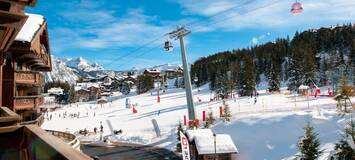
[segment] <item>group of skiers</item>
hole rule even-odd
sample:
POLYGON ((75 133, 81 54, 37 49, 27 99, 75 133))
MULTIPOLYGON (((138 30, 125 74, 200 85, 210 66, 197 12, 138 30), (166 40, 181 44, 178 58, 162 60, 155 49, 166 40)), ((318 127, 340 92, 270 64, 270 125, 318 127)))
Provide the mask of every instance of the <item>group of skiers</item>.
MULTIPOLYGON (((66 110, 64 113, 57 113, 59 114, 55 113, 49 113, 47 112, 45 113, 47 121, 48 120, 52 120, 53 116, 58 116, 58 118, 63 118, 63 119, 67 117, 74 118, 80 118, 80 112, 74 113, 72 113, 68 114, 66 110)), ((88 112, 86 114, 88 117, 88 112)), ((94 114, 95 116, 95 113, 94 114)))

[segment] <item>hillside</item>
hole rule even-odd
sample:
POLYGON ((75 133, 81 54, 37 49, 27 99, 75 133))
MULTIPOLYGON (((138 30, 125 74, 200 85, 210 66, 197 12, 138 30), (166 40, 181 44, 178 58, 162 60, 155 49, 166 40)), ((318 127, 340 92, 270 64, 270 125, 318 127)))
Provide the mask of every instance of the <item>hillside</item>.
POLYGON ((197 75, 199 80, 196 84, 201 85, 211 82, 211 89, 221 94, 226 94, 231 92, 231 90, 236 90, 242 95, 250 95, 256 87, 262 82, 264 76, 267 82, 269 91, 278 91, 283 81, 285 82, 290 90, 294 90, 302 84, 311 84, 319 86, 329 85, 329 83, 336 84, 340 82, 341 77, 345 77, 351 82, 354 76, 355 62, 355 26, 350 24, 329 28, 324 28, 308 30, 300 33, 296 32, 293 39, 277 39, 273 42, 270 42, 252 47, 217 53, 207 57, 202 57, 193 63, 191 71, 191 75, 197 75))
POLYGON ((73 84, 80 78, 94 77, 108 75, 114 75, 116 74, 112 71, 105 71, 102 66, 96 63, 91 63, 87 60, 81 57, 75 58, 64 58, 52 57, 53 62, 52 66, 53 68, 52 72, 49 72, 45 73, 45 79, 47 82, 54 81, 58 81, 67 82, 71 84, 73 84))

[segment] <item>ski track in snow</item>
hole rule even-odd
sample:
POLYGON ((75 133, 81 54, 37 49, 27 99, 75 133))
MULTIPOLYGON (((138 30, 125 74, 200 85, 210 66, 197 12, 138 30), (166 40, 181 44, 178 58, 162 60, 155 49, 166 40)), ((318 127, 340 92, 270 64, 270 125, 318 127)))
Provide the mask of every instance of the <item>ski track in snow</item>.
MULTIPOLYGON (((291 159, 297 152, 297 146, 298 138, 304 134, 303 128, 308 121, 312 123, 319 134, 321 142, 325 148, 329 148, 329 145, 337 141, 341 138, 340 132, 344 125, 344 117, 338 116, 335 108, 336 103, 331 97, 309 97, 309 109, 308 106, 307 97, 297 97, 295 105, 295 99, 293 95, 273 94, 269 94, 259 90, 260 95, 256 104, 254 104, 254 98, 244 97, 237 98, 236 101, 232 99, 227 101, 232 111, 233 117, 231 122, 225 123, 218 119, 212 129, 215 133, 221 133, 230 134, 234 142, 237 146, 241 154, 242 159, 251 160, 255 160, 266 159, 270 160, 277 159, 291 159)), ((138 95, 132 93, 126 97, 116 92, 113 97, 110 97, 113 101, 106 104, 102 107, 91 102, 67 105, 60 109, 50 113, 52 116, 52 120, 46 120, 41 128, 53 130, 66 131, 74 133, 85 128, 92 132, 94 127, 100 128, 100 122, 102 122, 104 132, 103 137, 112 134, 106 122, 107 119, 111 122, 113 129, 117 130, 122 129, 124 134, 109 138, 113 140, 131 143, 148 144, 169 149, 174 151, 176 144, 176 128, 179 122, 183 122, 183 118, 187 113, 185 91, 182 89, 170 89, 165 93, 161 93, 161 103, 156 103, 156 92, 148 93, 138 95), (133 114, 131 109, 125 109, 125 100, 128 96, 133 104, 138 104, 137 109, 139 113, 133 114), (151 120, 156 119, 159 125, 162 137, 156 137, 151 120), (80 113, 80 118, 62 118, 65 111, 69 114, 80 113)), ((194 96, 196 117, 202 121, 202 111, 212 111, 216 119, 219 115, 219 108, 223 101, 209 102, 211 95, 207 85, 200 87, 201 93, 194 89, 194 96), (201 98, 203 102, 197 102, 197 97, 201 98)), ((79 137, 83 140, 98 140, 99 134, 86 137, 79 137)))

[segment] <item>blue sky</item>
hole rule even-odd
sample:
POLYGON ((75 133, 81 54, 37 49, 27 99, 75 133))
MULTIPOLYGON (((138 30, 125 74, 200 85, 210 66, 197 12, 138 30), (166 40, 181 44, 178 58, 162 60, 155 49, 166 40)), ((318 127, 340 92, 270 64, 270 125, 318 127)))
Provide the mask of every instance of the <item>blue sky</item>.
POLYGON ((49 25, 49 32, 52 55, 59 57, 82 57, 92 62, 96 62, 103 65, 106 69, 123 70, 135 67, 141 68, 165 63, 179 64, 181 60, 179 45, 174 40, 174 51, 169 53, 164 52, 161 46, 166 39, 163 35, 180 25, 192 24, 186 26, 193 32, 186 39, 189 63, 191 63, 200 57, 209 55, 221 51, 247 47, 271 41, 279 37, 293 36, 295 32, 313 28, 326 27, 347 23, 354 22, 355 18, 355 0, 300 0, 304 6, 304 12, 297 16, 290 14, 290 8, 294 0, 63 0, 59 1, 51 0, 39 0, 35 8, 28 8, 27 12, 45 15, 49 25), (157 38, 153 43, 133 53, 137 48, 157 38))

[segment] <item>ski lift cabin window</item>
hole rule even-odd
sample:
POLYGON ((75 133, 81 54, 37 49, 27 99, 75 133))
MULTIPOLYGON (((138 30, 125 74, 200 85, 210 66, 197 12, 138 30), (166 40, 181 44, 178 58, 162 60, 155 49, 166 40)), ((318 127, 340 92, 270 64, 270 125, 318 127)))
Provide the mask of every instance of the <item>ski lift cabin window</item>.
POLYGON ((301 3, 297 1, 296 2, 292 4, 291 12, 293 15, 297 15, 303 12, 303 8, 301 3))

